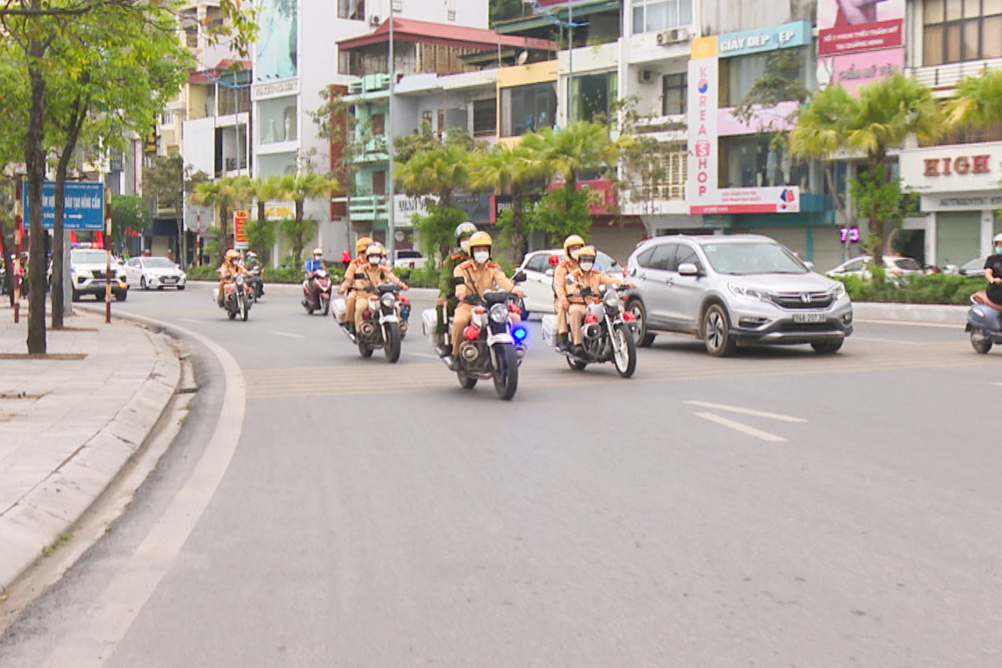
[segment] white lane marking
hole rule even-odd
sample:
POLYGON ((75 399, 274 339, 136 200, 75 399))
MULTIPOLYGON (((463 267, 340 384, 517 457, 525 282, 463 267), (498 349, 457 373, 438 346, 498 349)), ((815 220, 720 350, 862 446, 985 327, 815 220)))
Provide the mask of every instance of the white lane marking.
POLYGON ((786 442, 785 438, 757 429, 712 413, 707 413, 699 412, 694 415, 715 423, 732 429, 767 442, 786 442))
POLYGON ((207 337, 174 325, 141 316, 129 315, 131 319, 145 321, 174 330, 203 344, 217 357, 224 371, 226 387, 218 423, 209 443, 187 483, 177 494, 160 519, 119 572, 118 576, 92 600, 90 607, 82 617, 84 621, 52 648, 42 667, 101 668, 112 656, 168 571, 217 490, 237 448, 246 406, 246 384, 240 366, 227 351, 207 337))
POLYGON ((945 328, 954 329, 959 326, 963 326, 964 323, 953 324, 943 323, 918 322, 887 320, 876 319, 854 318, 854 323, 863 323, 889 325, 895 325, 921 327, 945 328))
POLYGON ((303 339, 307 336, 298 334, 276 331, 269 331, 269 333, 279 336, 283 336, 285 337, 303 339))
POLYGON ((801 423, 808 422, 805 419, 778 414, 754 410, 750 409, 694 400, 688 400, 683 403, 691 405, 746 415, 760 417, 784 422, 801 423))
POLYGON ((408 354, 413 356, 437 360, 442 358, 437 355, 422 353, 412 352, 408 354))
POLYGON ((919 342, 877 338, 854 336, 850 338, 854 341, 876 342, 883 343, 900 344, 907 345, 923 345, 919 342))

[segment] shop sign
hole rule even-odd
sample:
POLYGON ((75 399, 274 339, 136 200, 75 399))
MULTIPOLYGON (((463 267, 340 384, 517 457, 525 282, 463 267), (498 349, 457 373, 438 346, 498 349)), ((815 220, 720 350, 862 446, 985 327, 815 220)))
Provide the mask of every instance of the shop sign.
POLYGON ((817 5, 818 55, 833 55, 903 46, 902 31, 906 0, 885 0, 863 3, 858 2, 846 3, 842 0, 819 0, 817 5))
POLYGON ((926 212, 949 211, 975 211, 994 210, 1002 208, 1002 191, 988 192, 961 192, 921 195, 921 210, 926 212))
POLYGON ((833 56, 822 56, 818 58, 817 73, 817 81, 820 89, 833 84, 841 85, 850 95, 856 95, 859 88, 881 79, 902 73, 904 68, 904 49, 896 48, 870 52, 833 56))
POLYGON ((809 23, 802 21, 797 21, 754 30, 722 34, 717 37, 717 54, 720 58, 741 56, 787 48, 793 48, 809 44, 811 39, 811 28, 809 23))
POLYGON ((899 161, 901 177, 905 186, 914 191, 943 193, 954 192, 967 193, 981 191, 998 192, 1002 159, 1002 141, 989 143, 957 145, 942 147, 921 148, 902 152, 899 161))

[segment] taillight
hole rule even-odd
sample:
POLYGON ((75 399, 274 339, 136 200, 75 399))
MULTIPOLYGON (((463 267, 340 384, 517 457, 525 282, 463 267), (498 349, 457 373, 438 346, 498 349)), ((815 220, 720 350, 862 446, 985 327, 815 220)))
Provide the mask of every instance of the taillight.
POLYGON ((472 341, 477 339, 479 335, 479 328, 473 325, 468 325, 464 330, 464 335, 466 339, 472 341))

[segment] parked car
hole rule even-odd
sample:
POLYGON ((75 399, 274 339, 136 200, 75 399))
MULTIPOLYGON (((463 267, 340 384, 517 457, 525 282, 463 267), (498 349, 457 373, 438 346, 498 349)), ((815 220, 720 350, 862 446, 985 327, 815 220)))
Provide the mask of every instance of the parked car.
MULTIPOLYGON (((77 301, 84 295, 92 295, 100 301, 105 299, 106 291, 106 269, 109 269, 106 251, 98 249, 72 249, 70 253, 70 264, 72 295, 73 301, 77 301)), ((110 273, 111 291, 117 301, 125 301, 128 294, 129 285, 125 269, 119 262, 117 258, 112 257, 110 263, 110 273)))
POLYGON ((125 265, 127 277, 130 285, 138 285, 141 289, 146 290, 154 288, 160 290, 166 287, 174 287, 180 290, 184 290, 186 285, 186 274, 179 266, 167 257, 135 257, 128 260, 125 265))
POLYGON ((963 264, 959 267, 957 273, 962 276, 977 277, 984 277, 986 258, 975 258, 963 264))
MULTIPOLYGON (((520 286, 525 293, 524 304, 529 313, 554 313, 554 296, 552 288, 552 275, 557 264, 565 259, 566 255, 562 249, 535 250, 526 254, 520 268, 526 274, 526 279, 520 286)), ((614 258, 603 252, 598 251, 594 268, 610 275, 623 276, 623 269, 614 258)))
POLYGON ((427 263, 427 258, 418 251, 408 249, 395 251, 393 268, 406 269, 413 269, 424 268, 427 263))
POLYGON ((835 353, 852 332, 852 305, 843 286, 838 282, 814 272, 791 251, 771 238, 759 235, 697 236, 680 235, 654 238, 640 244, 627 260, 626 279, 637 287, 627 306, 637 318, 639 345, 650 346, 657 332, 687 333, 701 338, 710 354, 721 357, 731 354, 737 345, 766 344, 809 344, 819 353, 835 353))
MULTIPOLYGON (((912 258, 899 256, 884 256, 884 268, 887 276, 893 278, 903 278, 909 276, 918 276, 926 273, 921 263, 912 258)), ((871 256, 861 256, 845 262, 825 273, 831 277, 854 276, 862 280, 869 280, 872 276, 867 266, 871 263, 871 256)))

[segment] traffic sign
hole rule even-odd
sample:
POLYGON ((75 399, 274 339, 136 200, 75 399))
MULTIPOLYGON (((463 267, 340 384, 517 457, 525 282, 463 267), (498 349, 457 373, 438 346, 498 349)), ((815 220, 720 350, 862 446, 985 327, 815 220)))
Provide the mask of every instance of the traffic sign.
MULTIPOLYGON (((64 230, 93 230, 100 231, 104 229, 104 184, 95 182, 66 182, 64 188, 64 230)), ((44 229, 52 229, 54 222, 55 182, 43 182, 42 203, 44 229)), ((22 183, 22 205, 25 220, 29 219, 27 183, 22 183)))

